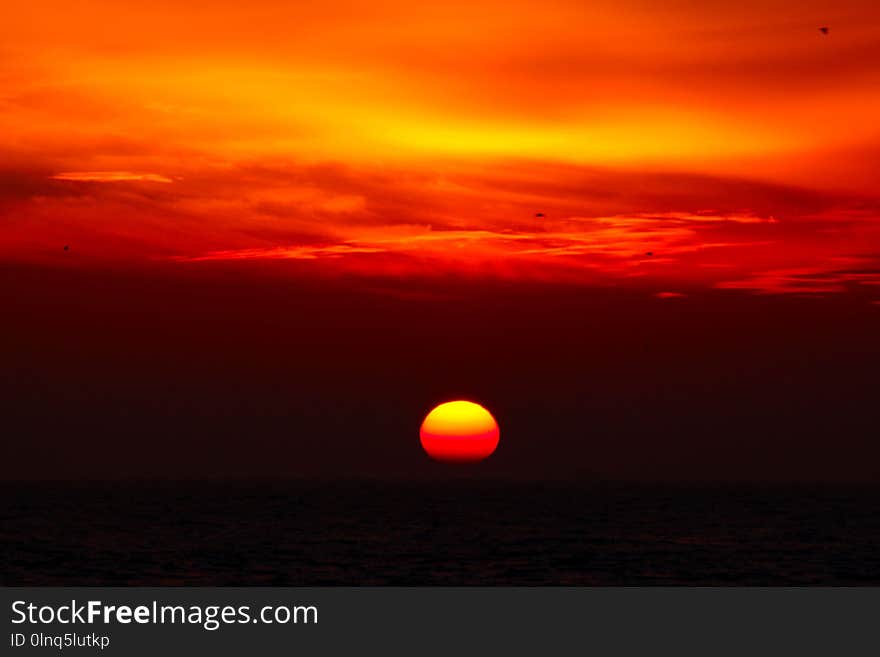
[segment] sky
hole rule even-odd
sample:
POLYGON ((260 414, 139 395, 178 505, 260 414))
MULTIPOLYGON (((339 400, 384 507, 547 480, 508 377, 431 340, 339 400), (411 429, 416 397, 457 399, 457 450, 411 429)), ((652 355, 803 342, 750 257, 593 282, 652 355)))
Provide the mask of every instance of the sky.
MULTIPOLYGON (((812 407, 798 427, 849 417, 859 427, 834 476, 875 476, 862 468, 868 419, 851 410, 879 361, 871 334, 880 318, 880 8, 874 1, 583 0, 415 3, 401 1, 304 3, 275 0, 170 2, 11 0, 0 25, 0 257, 3 300, 13 322, 6 324, 7 392, 35 414, 39 399, 80 416, 77 432, 95 439, 91 454, 103 453, 115 429, 106 423, 106 404, 128 386, 131 415, 153 432, 179 415, 192 429, 206 412, 241 391, 240 423, 269 414, 264 436, 283 435, 281 416, 312 434, 342 419, 306 409, 338 396, 344 417, 374 394, 379 407, 405 397, 413 410, 395 411, 399 430, 452 393, 468 394, 516 413, 532 407, 519 426, 576 426, 583 378, 599 359, 609 408, 645 401, 639 359, 676 358, 676 386, 703 379, 726 387, 730 407, 751 396, 746 380, 828 394, 837 400, 812 407), (511 364, 488 355, 503 333, 519 337, 508 353, 526 378, 551 377, 557 405, 543 391, 510 389, 511 364), (181 395, 159 409, 145 402, 139 384, 179 378, 181 395), (366 367, 428 380, 415 390, 390 374, 368 395, 352 383, 366 367), (811 354, 798 380, 766 359, 793 361, 811 354), (663 323, 652 348, 629 322, 663 323), (230 387, 218 392, 207 373, 213 358, 230 366, 212 373, 230 387), (87 386, 71 382, 64 362, 86 369, 87 386), (745 360, 752 374, 730 380, 729 366, 745 360), (843 403, 831 385, 841 377, 853 388, 843 403), (278 360, 266 357, 263 332, 277 340, 278 360), (598 348, 608 340, 617 359, 611 368, 598 348), (706 326, 708 315, 724 316, 727 324, 706 326), (608 322, 583 319, 600 307, 608 322), (174 362, 188 364, 184 374, 166 371, 174 362), (716 343, 696 326, 734 342, 716 343), (838 348, 854 357, 824 358, 838 348), (317 340, 324 360, 308 352, 317 340), (413 358, 430 364, 411 371, 413 358)), ((641 423, 622 432, 643 446, 644 459, 628 462, 622 445, 580 469, 605 475, 661 476, 641 423)), ((714 471, 711 453, 671 468, 682 476, 773 476, 788 452, 780 448, 752 469, 742 454, 714 471)), ((822 476, 824 436, 811 436, 803 468, 784 466, 791 475, 822 476)), ((34 425, 31 411, 19 410, 22 432, 55 442, 58 425, 34 425)), ((237 474, 235 458, 198 470, 192 446, 182 471, 237 474)), ((35 474, 42 452, 36 450, 7 467, 35 474)), ((536 454, 505 456, 511 472, 524 473, 536 454)), ((329 451, 302 471, 333 473, 329 451)), ((673 454, 692 451, 697 431, 692 425, 673 454)), ((132 472, 162 474, 172 470, 166 460, 132 472)), ((269 457, 248 467, 259 474, 275 467, 269 457)), ((416 468, 394 458, 392 471, 416 468)), ((713 406, 703 390, 694 405, 713 406)), ((541 472, 562 472, 551 458, 541 472)), ((343 470, 360 475, 355 459, 343 470)), ((64 475, 64 458, 50 471, 64 475)))

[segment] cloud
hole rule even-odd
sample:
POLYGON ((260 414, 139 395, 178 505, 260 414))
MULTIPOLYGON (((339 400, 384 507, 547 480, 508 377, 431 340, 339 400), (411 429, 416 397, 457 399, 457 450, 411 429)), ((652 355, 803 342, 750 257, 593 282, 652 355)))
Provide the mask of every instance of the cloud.
POLYGON ((745 290, 766 294, 821 295, 840 293, 862 286, 880 286, 880 259, 873 260, 863 257, 851 257, 849 258, 834 258, 814 265, 757 272, 741 280, 723 281, 716 284, 716 288, 745 290), (845 265, 863 265, 860 268, 845 265))
POLYGON ((314 260, 321 258, 338 258, 346 255, 383 252, 383 248, 337 244, 338 245, 315 246, 298 246, 244 249, 237 250, 215 251, 196 256, 173 256, 169 259, 183 262, 225 261, 246 260, 314 260))
POLYGON ((174 181, 169 177, 153 173, 137 173, 125 171, 90 171, 86 172, 65 172, 54 174, 51 178, 56 180, 86 182, 105 182, 109 183, 120 182, 140 182, 171 183, 174 181))
POLYGON ((159 170, 150 154, 129 151, 115 155, 84 152, 70 153, 65 161, 20 158, 18 167, 0 172, 0 203, 7 218, 0 239, 4 251, 21 261, 46 259, 47 245, 75 243, 81 261, 224 263, 273 262, 272 268, 294 268, 300 274, 353 273, 362 276, 441 276, 447 273, 638 287, 648 292, 716 288, 760 293, 827 294, 877 286, 868 270, 872 260, 846 261, 853 254, 880 250, 880 201, 858 195, 696 173, 580 167, 556 162, 514 161, 484 162, 437 160, 419 167, 262 159, 233 163, 186 157, 159 170), (91 168, 68 166, 72 161, 95 163, 91 168), (175 184, 152 184, 153 176, 175 184))

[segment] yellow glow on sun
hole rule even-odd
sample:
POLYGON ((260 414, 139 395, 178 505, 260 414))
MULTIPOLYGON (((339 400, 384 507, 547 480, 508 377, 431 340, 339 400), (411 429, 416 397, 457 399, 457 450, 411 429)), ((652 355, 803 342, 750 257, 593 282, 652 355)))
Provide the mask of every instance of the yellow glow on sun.
POLYGON ((494 452, 499 442, 499 427, 488 410, 478 404, 462 400, 458 400, 441 404, 430 412, 423 422, 420 433, 422 447, 430 457, 437 461, 457 463, 471 463, 484 460, 494 452))
POLYGON ((454 436, 467 436, 497 430, 497 424, 491 414, 481 405, 467 401, 452 401, 441 404, 432 410, 425 419, 422 426, 422 431, 438 434, 454 436))

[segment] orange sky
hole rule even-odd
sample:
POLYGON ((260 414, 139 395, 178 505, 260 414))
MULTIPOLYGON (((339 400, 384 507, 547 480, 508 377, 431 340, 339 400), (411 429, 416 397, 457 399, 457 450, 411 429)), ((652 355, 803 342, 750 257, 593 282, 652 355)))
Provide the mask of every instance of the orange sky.
POLYGON ((210 260, 296 260, 316 270, 385 274, 454 271, 468 274, 638 284, 660 295, 700 284, 725 289, 822 294, 857 288, 880 298, 880 204, 876 183, 880 167, 880 8, 875 1, 671 0, 516 2, 358 2, 300 3, 279 0, 170 2, 14 0, 0 25, 0 212, 4 258, 21 262, 84 266, 160 261, 191 268, 210 260))

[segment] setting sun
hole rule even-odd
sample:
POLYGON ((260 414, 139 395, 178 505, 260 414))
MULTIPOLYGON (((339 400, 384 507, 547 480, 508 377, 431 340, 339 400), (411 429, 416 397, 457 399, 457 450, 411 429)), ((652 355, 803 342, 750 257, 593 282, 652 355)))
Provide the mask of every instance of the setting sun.
POLYGON ((499 428, 494 418, 484 407, 472 402, 459 400, 441 404, 432 410, 425 419, 420 430, 421 443, 425 451, 435 460, 447 462, 474 462, 483 460, 494 452, 499 442, 499 428))

